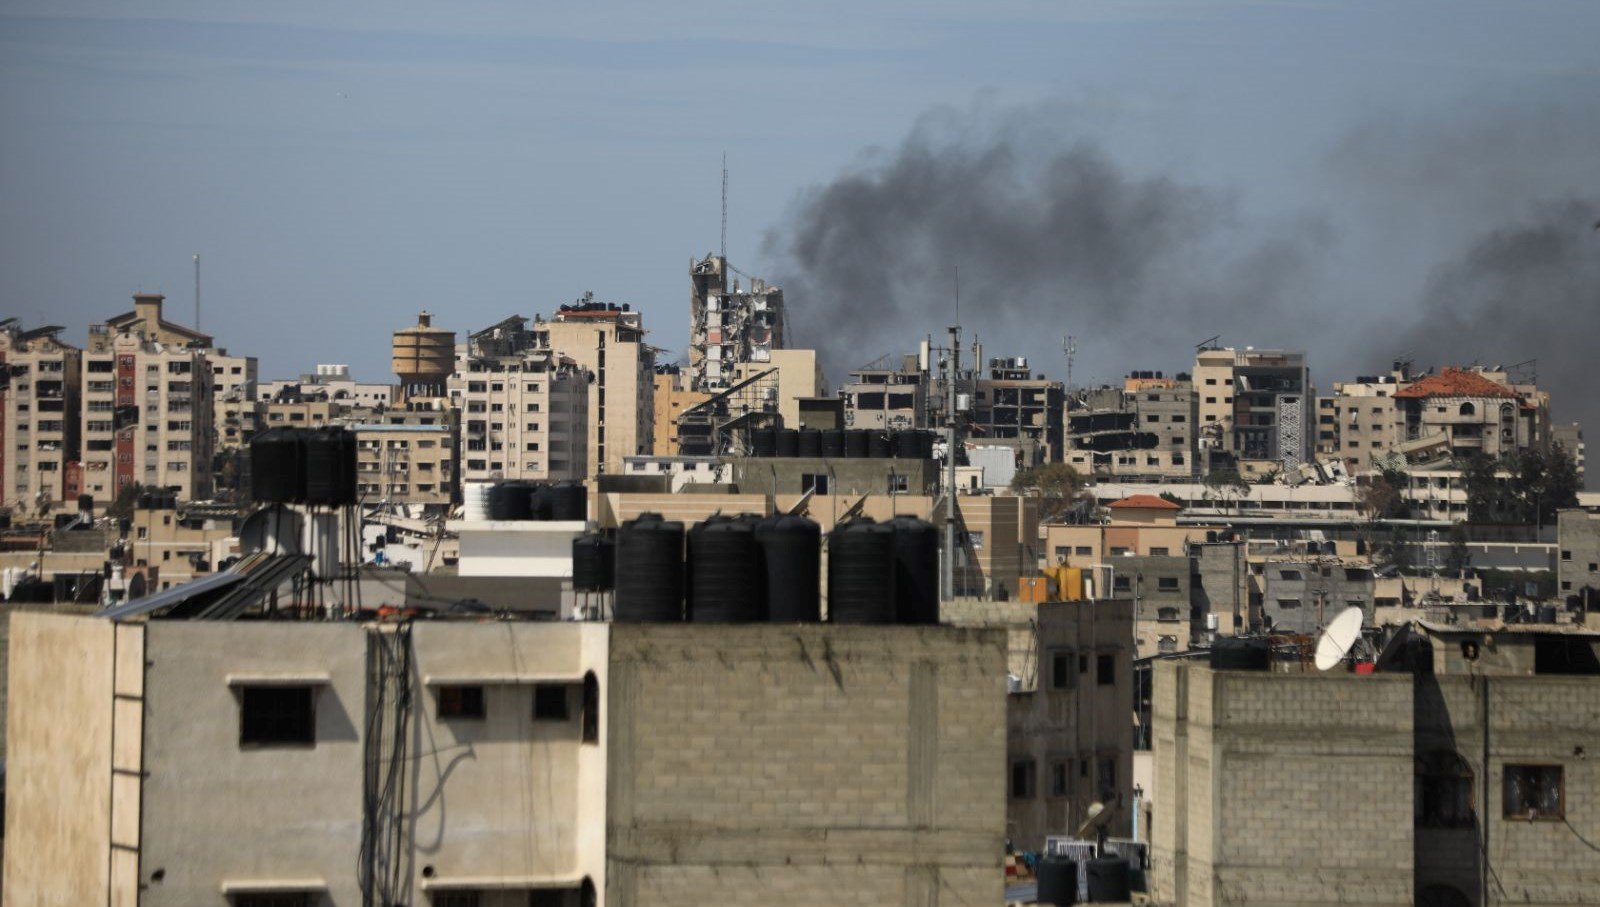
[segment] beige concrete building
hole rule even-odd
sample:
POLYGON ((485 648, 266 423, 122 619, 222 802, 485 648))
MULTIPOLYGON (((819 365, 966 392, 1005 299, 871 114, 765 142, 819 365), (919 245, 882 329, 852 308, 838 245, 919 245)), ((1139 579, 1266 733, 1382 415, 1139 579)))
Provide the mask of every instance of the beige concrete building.
POLYGON ((763 905, 993 903, 1000 898, 1004 803, 1004 658, 1000 633, 940 627, 636 625, 433 621, 407 625, 153 620, 133 623, 28 612, 12 620, 5 895, 14 904, 240 905, 267 896, 312 904, 381 903, 428 905, 763 905), (384 782, 403 767, 404 784, 384 782))
POLYGON ((799 427, 801 423, 801 401, 826 396, 826 386, 816 350, 800 349, 773 349, 764 361, 736 364, 732 370, 736 381, 754 377, 767 372, 775 372, 771 398, 763 402, 774 407, 782 418, 784 427, 799 427))
POLYGON ((1132 825, 1132 739, 1129 716, 1133 701, 1132 672, 1132 603, 1125 600, 1037 604, 1036 641, 1039 667, 1036 682, 1008 696, 1008 792, 1007 835, 1016 849, 1043 852, 1046 835, 1074 835, 1092 803, 1100 802, 1113 811, 1111 835, 1127 835, 1132 825))
POLYGON ((745 364, 759 365, 773 362, 775 353, 785 348, 785 308, 782 290, 758 278, 751 278, 747 289, 741 291, 738 279, 728 280, 731 267, 721 256, 709 255, 702 260, 690 263, 691 293, 690 303, 689 388, 714 393, 729 388, 739 380, 738 368, 745 364))
POLYGON ((1197 474, 1197 411, 1193 384, 1187 375, 1169 377, 1160 372, 1138 371, 1128 374, 1121 387, 1109 386, 1075 391, 1067 417, 1067 447, 1063 460, 1084 476, 1161 480, 1185 479, 1197 474))
POLYGON ((76 483, 69 483, 69 467, 80 455, 82 351, 59 339, 60 327, 50 326, 24 331, 13 318, 0 319, 0 504, 30 515, 69 500, 77 495, 76 483))
POLYGON ((653 424, 654 348, 645 343, 642 315, 623 306, 594 302, 588 294, 579 303, 565 306, 551 319, 534 321, 535 345, 570 359, 593 376, 589 388, 587 459, 586 476, 623 472, 623 456, 651 454, 654 442, 653 424))
POLYGON ((518 480, 561 481, 585 478, 590 414, 590 372, 559 352, 534 347, 534 334, 526 329, 527 319, 517 316, 471 336, 459 353, 456 373, 449 379, 450 404, 462 414, 462 477, 463 481, 518 480))
POLYGON ((864 367, 851 372, 848 380, 838 390, 843 404, 845 428, 894 431, 928 426, 929 397, 933 390, 928 372, 921 368, 917 354, 902 357, 898 368, 888 365, 864 367))
POLYGON ((357 445, 357 496, 368 505, 379 503, 446 506, 452 502, 458 481, 452 431, 449 425, 358 423, 348 427, 355 434, 357 445))
POLYGON ((1230 904, 1357 905, 1574 905, 1588 902, 1600 887, 1600 862, 1584 835, 1597 821, 1600 766, 1586 756, 1600 743, 1600 719, 1586 706, 1600 696, 1594 636, 1505 627, 1485 631, 1413 625, 1417 644, 1372 675, 1214 670, 1199 660, 1156 663, 1153 699, 1155 765, 1152 897, 1175 907, 1230 904))
POLYGON ((131 484, 174 489, 182 500, 203 500, 212 494, 212 458, 215 439, 211 336, 163 319, 161 294, 140 294, 134 296, 135 309, 90 328, 88 349, 84 353, 83 491, 102 501, 113 501, 122 488, 131 484))
POLYGON ((976 380, 968 423, 971 435, 990 443, 1012 446, 1025 452, 1024 466, 1033 466, 1043 462, 1061 462, 1065 448, 1064 423, 1065 396, 1062 383, 1031 372, 1026 357, 990 358, 987 368, 976 380))
POLYGON ((1262 474, 1310 460, 1317 440, 1313 424, 1316 397, 1303 351, 1206 347, 1197 351, 1192 380, 1197 416, 1201 474, 1222 466, 1235 466, 1243 474, 1262 474))
POLYGON ((228 355, 225 350, 217 350, 209 357, 212 374, 212 391, 215 409, 214 424, 217 435, 216 446, 217 451, 238 449, 247 445, 257 427, 255 417, 255 403, 259 398, 258 360, 254 357, 228 355))
POLYGON ((684 411, 711 398, 709 393, 689 390, 681 369, 677 365, 657 366, 653 381, 653 428, 652 455, 659 457, 674 457, 679 455, 680 447, 679 417, 684 411))

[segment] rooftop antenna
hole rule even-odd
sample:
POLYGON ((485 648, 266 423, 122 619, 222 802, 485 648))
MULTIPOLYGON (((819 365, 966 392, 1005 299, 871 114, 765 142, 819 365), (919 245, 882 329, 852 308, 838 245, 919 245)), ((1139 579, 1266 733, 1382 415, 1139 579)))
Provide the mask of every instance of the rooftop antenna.
POLYGON ((201 295, 200 272, 200 255, 196 252, 193 256, 194 278, 194 295, 195 317, 194 327, 198 331, 201 327, 201 295))
POLYGON ((1320 636, 1315 653, 1315 666, 1320 671, 1326 671, 1341 663, 1355 643, 1360 640, 1364 616, 1362 609, 1358 606, 1350 606, 1334 618, 1320 636))
POLYGON ((728 188, 728 174, 726 152, 722 154, 721 216, 720 255, 724 268, 727 267, 726 243, 727 237, 727 210, 728 188))
POLYGON ((1072 388, 1072 376, 1074 357, 1077 350, 1074 337, 1070 334, 1063 337, 1063 349, 1066 359, 1066 393, 1070 396, 1072 388))
POLYGON ((1220 340, 1221 335, 1219 334, 1200 342, 1196 347, 1197 351, 1215 348, 1212 346, 1220 340))

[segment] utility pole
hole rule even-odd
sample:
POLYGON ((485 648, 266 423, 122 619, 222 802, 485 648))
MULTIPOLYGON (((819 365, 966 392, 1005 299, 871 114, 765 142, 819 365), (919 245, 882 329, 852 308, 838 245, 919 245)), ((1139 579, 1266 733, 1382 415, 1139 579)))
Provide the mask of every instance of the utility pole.
POLYGON ((724 151, 722 158, 721 230, 720 237, 719 255, 722 260, 724 285, 726 283, 728 266, 726 253, 727 223, 728 174, 726 154, 724 151))
POLYGON ((197 331, 201 329, 201 296, 200 273, 200 255, 196 252, 193 256, 195 321, 194 326, 197 331))
POLYGON ((946 509, 945 514, 945 550, 943 588, 945 601, 955 598, 954 579, 954 567, 956 548, 956 454, 959 443, 959 415, 957 411, 957 380, 960 373, 960 325, 949 326, 949 345, 945 361, 946 405, 946 420, 945 429, 947 446, 945 472, 946 509))

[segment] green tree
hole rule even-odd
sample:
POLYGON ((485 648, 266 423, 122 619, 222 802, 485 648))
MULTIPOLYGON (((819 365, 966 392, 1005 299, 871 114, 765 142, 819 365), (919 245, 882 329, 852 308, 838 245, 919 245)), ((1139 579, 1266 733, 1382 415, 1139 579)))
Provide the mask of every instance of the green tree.
POLYGON ((1448 533, 1448 545, 1445 562, 1446 569, 1452 575, 1461 576, 1470 562, 1470 553, 1468 547, 1469 537, 1465 523, 1458 521, 1453 523, 1448 533))
POLYGON ((1250 492, 1250 485, 1236 469, 1226 468, 1211 471, 1206 476, 1204 482, 1208 495, 1224 502, 1224 510, 1229 501, 1235 502, 1250 492))
POLYGON ((144 491, 144 486, 136 482, 124 486, 118 494, 115 500, 106 510, 107 515, 116 519, 131 518, 136 502, 137 497, 144 491))
POLYGON ((1041 519, 1054 519, 1066 510, 1085 498, 1083 477, 1070 465, 1063 463, 1051 463, 1016 471, 1010 486, 1013 491, 1023 495, 1039 497, 1041 519))

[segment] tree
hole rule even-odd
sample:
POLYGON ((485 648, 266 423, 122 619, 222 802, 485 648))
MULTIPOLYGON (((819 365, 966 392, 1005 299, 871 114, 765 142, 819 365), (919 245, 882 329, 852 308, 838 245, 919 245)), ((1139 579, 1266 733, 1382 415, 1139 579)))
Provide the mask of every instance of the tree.
POLYGON ((1448 547, 1446 555, 1445 565, 1448 572, 1458 577, 1462 575, 1469 563, 1470 557, 1468 546, 1469 538, 1465 523, 1458 521, 1453 523, 1448 533, 1448 547))
POLYGON ((1371 522, 1393 518, 1396 511, 1400 509, 1402 500, 1398 489, 1385 473, 1369 477, 1357 490, 1357 502, 1363 512, 1371 522))
POLYGON ((1208 495, 1223 501, 1225 505, 1229 501, 1236 501, 1250 492, 1250 486, 1235 468, 1213 470, 1206 475, 1204 482, 1208 495))
POLYGON ((1480 454, 1467 462, 1463 477, 1466 485, 1469 523, 1513 523, 1546 525, 1554 521, 1558 510, 1576 506, 1579 484, 1575 462, 1561 445, 1553 445, 1544 449, 1526 449, 1498 462, 1480 454))
POLYGON ((1084 498, 1084 479, 1071 465, 1063 463, 1049 463, 1016 471, 1010 486, 1012 490, 1020 494, 1039 497, 1042 519, 1052 519, 1084 498))
POLYGON ((113 503, 106 510, 107 515, 113 518, 120 519, 131 518, 138 497, 145 489, 140 483, 134 482, 122 487, 113 503))

